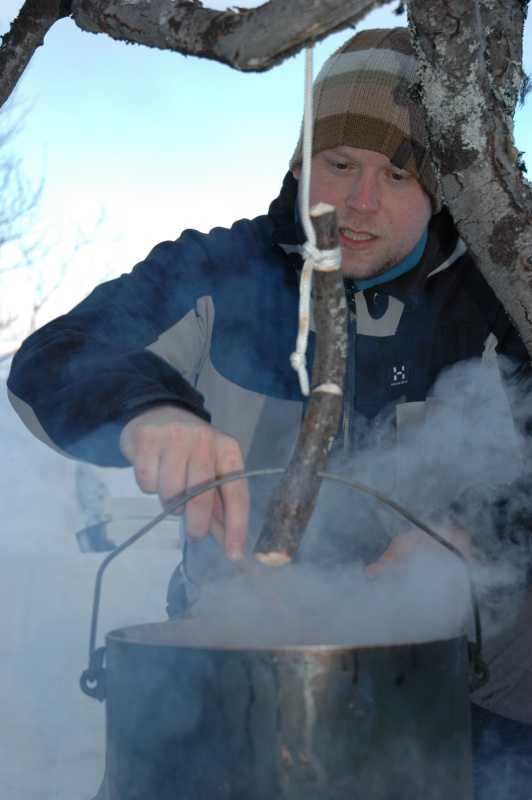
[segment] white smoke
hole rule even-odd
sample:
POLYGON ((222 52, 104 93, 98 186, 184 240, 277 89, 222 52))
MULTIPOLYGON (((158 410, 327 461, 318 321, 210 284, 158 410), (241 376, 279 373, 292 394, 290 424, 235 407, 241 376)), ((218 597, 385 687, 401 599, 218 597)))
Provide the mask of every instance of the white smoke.
MULTIPOLYGON (((78 500, 76 481, 77 462, 57 454, 33 437, 24 427, 8 403, 4 374, 0 380, 0 470, 2 490, 2 524, 0 528, 0 602, 2 610, 0 673, 0 754, 1 796, 7 800, 49 800, 90 800, 97 791, 103 772, 105 752, 105 705, 85 696, 78 685, 81 672, 87 667, 91 609, 96 572, 106 553, 81 553, 75 535, 88 521, 78 500)), ((104 633, 119 626, 165 618, 165 590, 172 571, 180 559, 178 553, 146 547, 140 546, 123 554, 121 563, 111 564, 104 578, 97 646, 104 645, 104 633)), ((134 504, 139 496, 131 470, 91 469, 116 497, 129 496, 134 504)))
MULTIPOLYGON (((79 553, 74 533, 87 522, 76 498, 75 464, 46 449, 24 430, 3 397, 1 412, 4 446, 2 471, 8 523, 2 529, 2 589, 5 614, 2 671, 4 729, 0 739, 7 796, 22 800, 39 796, 87 800, 95 793, 102 775, 105 746, 104 707, 85 697, 78 688, 79 673, 87 664, 87 647, 94 575, 103 555, 79 553)), ((500 543, 493 529, 489 507, 494 496, 521 474, 524 440, 514 435, 509 416, 509 403, 492 362, 477 362, 448 370, 439 381, 430 402, 422 409, 425 424, 418 429, 413 423, 419 408, 397 428, 394 413, 382 417, 378 440, 364 447, 348 469, 334 459, 329 467, 389 495, 424 522, 443 530, 449 505, 453 505, 455 522, 471 535, 477 555, 473 560, 473 576, 482 607, 485 651, 491 660, 496 684, 489 684, 480 699, 496 711, 509 707, 511 693, 503 689, 507 674, 517 688, 521 714, 530 714, 531 648, 519 637, 515 659, 512 654, 514 625, 523 618, 522 593, 525 566, 521 544, 500 543), (505 654, 499 666, 500 646, 505 654)), ((240 574, 229 582, 219 579, 203 591, 193 612, 204 617, 262 620, 244 644, 294 642, 360 646, 426 640, 456 635, 465 623, 470 637, 474 637, 470 590, 463 564, 439 545, 422 548, 395 571, 374 581, 365 573, 366 562, 376 559, 396 534, 414 526, 371 496, 326 480, 322 487, 318 506, 301 544, 301 561, 276 572, 257 567, 278 597, 278 606, 266 603, 252 582, 240 574)), ((163 618, 166 582, 178 558, 145 549, 124 554, 124 565, 111 565, 105 579, 98 644, 102 644, 105 630, 163 618)), ((99 470, 113 493, 137 495, 130 471, 99 470)), ((497 770, 506 790, 519 772, 518 765, 491 758, 490 769, 497 770)), ((531 505, 526 492, 509 494, 508 507, 515 519, 531 505)), ((521 400, 511 387, 509 397, 512 404, 521 400)))

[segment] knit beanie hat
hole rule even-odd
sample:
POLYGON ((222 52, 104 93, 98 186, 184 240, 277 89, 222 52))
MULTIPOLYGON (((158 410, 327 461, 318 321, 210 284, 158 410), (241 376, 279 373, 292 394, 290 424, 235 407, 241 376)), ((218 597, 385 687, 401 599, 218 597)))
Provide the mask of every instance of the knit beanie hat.
MULTIPOLYGON (((314 102, 313 154, 343 145, 383 153, 398 169, 405 169, 419 181, 431 198, 434 211, 441 209, 442 201, 438 183, 430 158, 423 109, 412 88, 415 83, 418 64, 411 45, 409 29, 401 28, 365 30, 352 37, 325 62, 314 83, 313 94, 314 102)), ((290 162, 290 170, 302 162, 302 130, 298 144, 290 162)))

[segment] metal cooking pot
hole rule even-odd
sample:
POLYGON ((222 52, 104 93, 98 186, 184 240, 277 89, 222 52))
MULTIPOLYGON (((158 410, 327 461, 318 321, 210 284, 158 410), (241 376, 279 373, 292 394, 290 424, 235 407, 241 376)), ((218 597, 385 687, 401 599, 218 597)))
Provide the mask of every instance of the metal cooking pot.
MULTIPOLYGON (((107 633, 105 648, 94 648, 102 574, 109 561, 191 496, 187 496, 163 512, 103 561, 96 580, 90 643, 90 665, 81 678, 82 690, 107 703, 106 800, 328 800, 473 800, 469 690, 487 679, 480 657, 480 622, 474 587, 470 581, 477 641, 469 643, 464 630, 440 639, 378 646, 318 640, 305 635, 293 645, 279 639, 263 640, 260 620, 188 619, 128 627, 107 633)), ((409 519, 436 537, 427 527, 409 515, 409 519)))
MULTIPOLYGON (((221 620, 188 620, 133 626, 106 635, 107 729, 107 800, 273 800, 284 797, 293 800, 444 800, 473 798, 469 710, 469 664, 465 632, 444 640, 385 646, 324 646, 308 642, 297 645, 241 647, 232 644, 231 632, 221 620)), ((256 638, 256 625, 250 625, 251 642, 256 638)))

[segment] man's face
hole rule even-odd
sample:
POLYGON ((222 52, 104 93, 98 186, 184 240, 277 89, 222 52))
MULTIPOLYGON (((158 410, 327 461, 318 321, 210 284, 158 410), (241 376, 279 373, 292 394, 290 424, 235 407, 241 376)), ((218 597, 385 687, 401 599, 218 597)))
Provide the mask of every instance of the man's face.
MULTIPOLYGON (((406 171, 395 167, 385 155, 372 151, 345 146, 317 153, 312 160, 310 191, 310 206, 322 201, 335 206, 338 218, 343 273, 347 277, 366 279, 381 275, 403 260, 418 244, 432 214, 431 200, 418 181, 406 171)), ((293 175, 299 180, 301 169, 298 165, 293 175)))

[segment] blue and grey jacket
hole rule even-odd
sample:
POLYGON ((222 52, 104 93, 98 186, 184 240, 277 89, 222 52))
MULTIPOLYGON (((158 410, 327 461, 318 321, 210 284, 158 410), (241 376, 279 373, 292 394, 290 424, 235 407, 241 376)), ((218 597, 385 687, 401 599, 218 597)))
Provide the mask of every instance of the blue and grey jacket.
MULTIPOLYGON (((187 229, 177 241, 160 243, 131 273, 99 286, 70 312, 30 335, 14 358, 8 384, 12 404, 30 430, 49 445, 68 454, 100 465, 127 466, 118 444, 122 427, 139 412, 159 404, 174 404, 195 412, 240 441, 248 469, 286 466, 298 434, 304 406, 296 374, 290 364, 298 326, 298 287, 304 233, 294 214, 298 184, 289 172, 267 215, 237 222, 229 229, 216 228, 207 235, 187 229)), ((440 373, 458 362, 500 354, 508 356, 518 370, 529 365, 529 357, 505 311, 470 258, 446 209, 431 218, 424 252, 416 268, 390 282, 360 292, 347 282, 350 342, 343 417, 338 443, 346 461, 361 445, 378 439, 384 411, 395 416, 396 436, 410 421, 418 419, 440 373)), ((308 358, 312 363, 313 340, 310 334, 308 358)))

